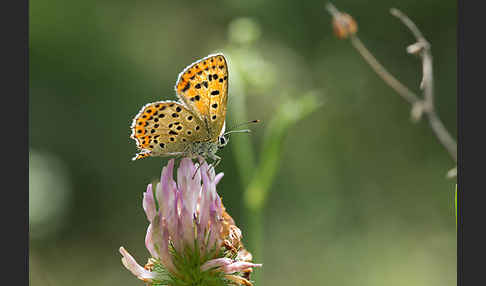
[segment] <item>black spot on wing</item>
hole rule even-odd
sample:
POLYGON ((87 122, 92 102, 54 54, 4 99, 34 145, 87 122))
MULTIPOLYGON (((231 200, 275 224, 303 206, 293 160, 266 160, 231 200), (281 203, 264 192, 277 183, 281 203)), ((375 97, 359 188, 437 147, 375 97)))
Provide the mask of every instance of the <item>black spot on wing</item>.
POLYGON ((183 92, 187 91, 190 87, 190 82, 187 82, 187 83, 183 89, 182 88, 182 92, 183 92))

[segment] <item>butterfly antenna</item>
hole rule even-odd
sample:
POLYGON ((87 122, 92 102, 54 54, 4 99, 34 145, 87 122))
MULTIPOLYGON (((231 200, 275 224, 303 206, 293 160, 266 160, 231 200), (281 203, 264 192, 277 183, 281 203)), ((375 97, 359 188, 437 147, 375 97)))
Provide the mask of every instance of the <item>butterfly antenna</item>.
POLYGON ((227 135, 233 133, 251 133, 251 130, 247 129, 243 129, 245 130, 235 130, 229 131, 224 133, 224 135, 227 135))
POLYGON ((236 128, 246 125, 254 123, 258 123, 261 121, 259 120, 254 120, 250 121, 238 124, 228 129, 228 132, 224 133, 226 134, 231 132, 236 128))

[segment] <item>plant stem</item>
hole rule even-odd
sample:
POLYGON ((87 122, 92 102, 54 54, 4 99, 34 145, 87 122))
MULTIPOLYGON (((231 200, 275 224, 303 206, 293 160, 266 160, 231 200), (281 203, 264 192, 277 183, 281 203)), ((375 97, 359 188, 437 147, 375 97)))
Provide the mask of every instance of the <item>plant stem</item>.
MULTIPOLYGON (((252 143, 249 136, 244 134, 230 138, 234 143, 233 154, 235 157, 241 182, 243 186, 249 186, 255 167, 255 154, 252 143)), ((239 76, 239 72, 232 75, 232 95, 233 93, 231 104, 229 104, 231 114, 237 123, 247 122, 246 97, 243 79, 239 76)))
MULTIPOLYGON (((247 217, 249 236, 248 243, 255 255, 254 260, 259 263, 264 263, 263 249, 264 237, 264 211, 270 189, 280 166, 281 156, 283 149, 283 143, 285 136, 293 125, 314 111, 321 106, 315 95, 310 93, 297 99, 290 99, 281 104, 273 118, 266 127, 266 135, 262 147, 261 158, 253 177, 244 194, 244 204, 247 217)), ((258 273, 255 277, 263 278, 258 273)))
MULTIPOLYGON (((416 53, 420 55, 422 59, 422 69, 423 75, 420 87, 423 91, 423 99, 419 98, 418 96, 399 81, 382 65, 379 62, 356 35, 351 35, 350 40, 352 45, 370 66, 382 79, 388 85, 410 104, 412 105, 412 111, 413 119, 418 120, 424 112, 429 122, 430 127, 441 145, 445 148, 453 160, 457 163, 457 145, 455 141, 443 124, 436 111, 434 103, 434 83, 432 59, 432 54, 430 49, 430 45, 418 28, 406 15, 397 9, 391 8, 390 13, 400 19, 405 26, 409 29, 416 38, 417 42, 407 48, 409 53, 416 53)), ((331 3, 327 3, 326 8, 333 17, 339 17, 340 13, 331 3)))
POLYGON ((417 95, 410 90, 394 77, 391 73, 387 71, 385 67, 379 63, 377 59, 372 55, 366 47, 357 36, 354 35, 350 37, 351 43, 358 52, 370 66, 383 80, 387 84, 393 89, 408 102, 413 105, 420 101, 417 95))
MULTIPOLYGON (((242 184, 245 188, 243 195, 243 205, 246 225, 242 232, 247 234, 244 239, 245 247, 252 253, 254 262, 263 263, 264 239, 264 212, 268 194, 279 168, 282 150, 282 143, 285 136, 291 126, 321 106, 314 94, 310 93, 298 98, 290 98, 278 107, 276 113, 268 123, 262 123, 265 128, 265 137, 262 145, 261 158, 256 165, 255 160, 255 154, 249 136, 238 136, 234 138, 233 149, 236 163, 242 184)), ((245 96, 245 83, 239 73, 233 73, 232 80, 232 101, 230 105, 232 117, 239 123, 248 121, 245 96)), ((263 278, 263 270, 257 270, 251 275, 251 280, 258 282, 263 278)))

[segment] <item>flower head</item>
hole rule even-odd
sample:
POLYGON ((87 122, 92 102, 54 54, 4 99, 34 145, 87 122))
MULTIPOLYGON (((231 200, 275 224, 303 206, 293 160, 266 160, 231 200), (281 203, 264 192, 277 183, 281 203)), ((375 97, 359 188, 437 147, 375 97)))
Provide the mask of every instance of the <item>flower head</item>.
POLYGON ((130 254, 121 246, 120 250, 124 266, 140 279, 152 285, 168 285, 172 286, 185 285, 252 285, 249 279, 252 268, 262 266, 251 262, 252 258, 251 254, 246 250, 241 242, 242 235, 240 230, 226 211, 219 196, 216 191, 216 186, 222 177, 222 173, 215 175, 214 168, 210 168, 205 161, 201 160, 200 164, 194 164, 191 159, 183 158, 177 170, 177 184, 173 177, 174 163, 173 159, 163 168, 160 181, 154 189, 151 183, 143 194, 143 208, 149 222, 145 240, 146 247, 151 255, 145 267, 140 266, 130 254))

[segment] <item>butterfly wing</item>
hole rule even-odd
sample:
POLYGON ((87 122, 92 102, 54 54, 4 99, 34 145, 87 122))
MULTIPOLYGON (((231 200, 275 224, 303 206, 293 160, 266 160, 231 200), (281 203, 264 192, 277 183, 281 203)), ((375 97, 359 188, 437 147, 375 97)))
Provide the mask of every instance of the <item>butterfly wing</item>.
POLYGON ((205 124, 209 134, 209 141, 215 141, 220 134, 224 125, 226 112, 228 92, 228 72, 226 58, 221 54, 214 54, 197 61, 184 69, 179 75, 175 88, 178 96, 194 114, 198 115, 205 124))
POLYGON ((132 160, 135 160, 151 156, 168 156, 182 154, 187 152, 188 145, 208 136, 207 132, 204 127, 204 123, 191 111, 181 103, 170 101, 160 101, 145 105, 135 117, 131 126, 131 138, 135 140, 140 151, 132 160))

